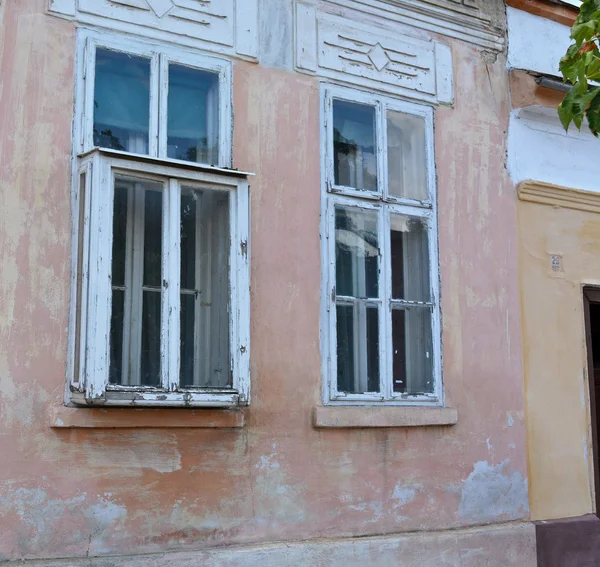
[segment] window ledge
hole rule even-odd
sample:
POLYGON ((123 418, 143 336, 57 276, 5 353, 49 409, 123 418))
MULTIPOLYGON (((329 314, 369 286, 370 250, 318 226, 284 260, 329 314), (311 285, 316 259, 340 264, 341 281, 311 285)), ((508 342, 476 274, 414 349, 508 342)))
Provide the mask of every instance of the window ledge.
POLYGON ((336 406, 318 406, 313 409, 313 427, 318 428, 367 428, 441 426, 455 425, 458 421, 458 414, 455 408, 416 406, 410 407, 398 406, 394 407, 336 406))
POLYGON ((55 428, 166 428, 242 428, 245 424, 245 411, 240 409, 170 409, 106 408, 76 408, 62 407, 53 409, 50 419, 50 427, 55 428))

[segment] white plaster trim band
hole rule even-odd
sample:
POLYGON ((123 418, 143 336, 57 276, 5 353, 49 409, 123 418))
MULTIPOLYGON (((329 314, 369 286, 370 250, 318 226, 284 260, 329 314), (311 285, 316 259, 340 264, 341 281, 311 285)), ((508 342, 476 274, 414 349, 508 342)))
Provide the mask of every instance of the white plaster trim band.
POLYGON ((556 110, 552 108, 527 107, 511 111, 508 141, 508 171, 514 183, 532 179, 542 182, 594 192, 598 192, 598 181, 594 169, 590 164, 596 163, 598 154, 598 141, 585 126, 580 133, 572 124, 566 133, 560 123, 556 110))
POLYGON ((552 75, 559 76, 559 61, 566 51, 571 42, 570 37, 570 27, 537 15, 531 14, 519 9, 507 7, 508 37, 508 58, 507 65, 509 69, 522 69, 552 75))
MULTIPOLYGON (((474 44, 487 49, 503 51, 505 40, 503 30, 481 11, 480 6, 486 6, 489 0, 438 0, 434 2, 427 0, 319 0, 321 8, 339 12, 341 9, 354 14, 348 19, 355 21, 366 17, 377 23, 395 27, 406 26, 440 34, 474 44)), ((303 0, 312 3, 316 0, 303 0)))
MULTIPOLYGON (((357 565, 366 565, 370 567, 413 566, 425 567, 430 566, 464 567, 480 565, 517 565, 521 567, 533 567, 537 565, 535 534, 535 526, 530 523, 509 523, 490 526, 434 532, 418 532, 387 536, 321 540, 301 542, 288 542, 238 547, 217 548, 183 552, 161 553, 152 555, 91 557, 85 557, 85 566, 92 567, 182 567, 280 567, 287 564, 296 567, 347 567, 357 565)), ((23 561, 18 564, 29 567, 78 567, 82 565, 83 558, 71 559, 23 561)))

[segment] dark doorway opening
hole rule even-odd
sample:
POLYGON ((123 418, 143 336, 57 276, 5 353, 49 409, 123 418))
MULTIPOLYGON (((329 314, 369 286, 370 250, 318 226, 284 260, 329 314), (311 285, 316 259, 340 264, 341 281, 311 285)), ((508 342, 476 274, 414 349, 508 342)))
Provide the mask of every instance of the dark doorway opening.
POLYGON ((600 430, 600 288, 590 287, 585 287, 583 292, 588 366, 588 377, 590 392, 591 431, 592 435, 596 502, 595 511, 596 515, 600 516, 600 460, 598 450, 598 438, 600 430))

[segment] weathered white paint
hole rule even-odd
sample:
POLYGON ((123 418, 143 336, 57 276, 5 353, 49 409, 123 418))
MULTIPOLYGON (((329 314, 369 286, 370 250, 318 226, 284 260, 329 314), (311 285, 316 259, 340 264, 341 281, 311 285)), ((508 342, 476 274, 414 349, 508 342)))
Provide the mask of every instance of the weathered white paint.
POLYGON ((507 7, 508 33, 508 67, 512 69, 521 69, 534 71, 539 73, 560 76, 558 67, 560 58, 564 55, 571 42, 570 37, 570 30, 567 26, 539 16, 534 15, 518 9, 507 7))
POLYGON ((124 152, 97 149, 81 157, 83 166, 91 159, 92 179, 90 187, 89 232, 84 232, 84 241, 89 241, 89 292, 84 351, 86 365, 79 370, 84 381, 70 399, 79 404, 169 406, 227 406, 248 403, 250 394, 249 357, 249 291, 248 226, 249 208, 247 174, 200 165, 128 154, 124 152), (153 179, 160 183, 168 178, 170 196, 165 207, 163 245, 166 252, 163 256, 163 277, 166 293, 162 294, 163 321, 172 323, 161 330, 161 362, 163 388, 137 390, 130 387, 108 386, 109 350, 109 331, 111 307, 112 202, 114 170, 153 179), (181 186, 183 184, 203 187, 230 192, 231 239, 230 244, 230 298, 231 312, 230 335, 233 389, 179 390, 179 338, 177 330, 179 321, 179 287, 173 280, 179 277, 179 207, 181 186))
POLYGON ((50 12, 51 12, 65 16, 75 16, 76 12, 76 0, 49 0, 48 4, 50 12))
POLYGON ((260 7, 259 32, 260 37, 259 48, 259 61, 261 65, 269 67, 278 67, 291 70, 293 66, 293 5, 293 0, 260 0, 260 7))
POLYGON ((529 179, 577 189, 596 191, 600 190, 594 167, 590 164, 596 164, 599 148, 599 141, 584 127, 581 133, 572 125, 567 133, 562 128, 555 109, 533 107, 513 110, 510 121, 508 141, 508 169, 511 177, 515 183, 529 179))
POLYGON ((435 103, 452 101, 452 68, 450 48, 429 38, 421 39, 393 27, 383 30, 378 26, 361 21, 324 13, 305 3, 298 3, 296 9, 295 58, 297 69, 302 72, 314 72, 320 76, 337 81, 414 99, 435 103))
POLYGON ((120 34, 112 34, 81 29, 78 34, 78 66, 76 80, 76 93, 83 93, 84 101, 77 101, 74 140, 82 139, 82 145, 77 152, 84 152, 93 149, 94 84, 95 76, 96 48, 105 48, 151 58, 150 91, 149 149, 149 156, 167 158, 167 117, 168 65, 174 63, 209 71, 219 76, 219 166, 230 167, 232 150, 232 63, 226 59, 218 57, 212 57, 196 51, 175 48, 162 44, 159 48, 151 42, 131 39, 120 34))
POLYGON ((200 48, 217 53, 224 53, 241 57, 255 59, 258 52, 258 0, 206 0, 199 5, 185 0, 80 0, 50 0, 48 7, 49 13, 76 20, 79 24, 137 35, 142 37, 171 42, 176 44, 200 48))
POLYGON ((295 8, 296 28, 295 63, 298 70, 305 70, 313 72, 317 72, 317 55, 316 51, 317 39, 317 30, 316 25, 317 11, 314 6, 305 4, 301 2, 296 2, 295 8))
POLYGON ((452 104, 454 100, 452 52, 449 46, 440 42, 436 42, 435 46, 436 70, 436 80, 437 98, 440 103, 452 104))
MULTIPOLYGON (((125 567, 162 567, 166 565, 177 567, 279 567, 286 565, 297 567, 346 567, 350 565, 368 565, 372 567, 387 567, 391 565, 429 567, 463 567, 479 565, 533 567, 537 564, 535 541, 535 527, 531 524, 513 524, 434 533, 426 532, 380 537, 370 537, 286 543, 241 547, 230 547, 135 556, 115 556, 103 558, 86 557, 85 564, 91 567, 111 567, 118 565, 125 567)), ((80 567, 81 560, 62 559, 54 561, 33 561, 23 564, 31 567, 80 567)))
MULTIPOLYGON (((322 161, 322 212, 321 223, 322 263, 322 307, 323 319, 321 348, 324 361, 323 403, 335 405, 418 405, 443 406, 441 327, 439 295, 439 278, 434 141, 433 111, 431 107, 401 101, 345 87, 323 84, 321 89, 322 107, 321 151, 322 161), (337 391, 337 376, 336 302, 343 298, 336 294, 335 247, 335 209, 337 205, 372 211, 377 213, 379 253, 381 259, 378 298, 368 302, 379 306, 380 312, 379 322, 380 392, 353 394, 337 391), (432 349, 433 393, 411 396, 400 395, 393 390, 393 354, 388 342, 392 336, 391 305, 392 301, 390 264, 391 260, 390 229, 390 213, 419 218, 428 229, 430 301, 422 303, 431 306, 432 349), (357 190, 353 188, 335 185, 333 147, 333 99, 339 99, 370 105, 376 109, 377 173, 378 185, 376 191, 357 190), (387 138, 386 123, 388 110, 421 117, 425 125, 425 144, 427 176, 427 199, 423 201, 392 196, 388 191, 387 138)), ((416 302, 393 300, 393 302, 408 305, 416 302)))
POLYGON ((503 15, 504 6, 502 2, 486 0, 438 0, 434 2, 427 0, 304 0, 308 3, 319 4, 322 10, 345 15, 349 21, 370 21, 380 26, 395 27, 397 32, 403 33, 398 28, 418 29, 459 39, 488 49, 501 50, 504 44, 504 33, 498 21, 503 15))

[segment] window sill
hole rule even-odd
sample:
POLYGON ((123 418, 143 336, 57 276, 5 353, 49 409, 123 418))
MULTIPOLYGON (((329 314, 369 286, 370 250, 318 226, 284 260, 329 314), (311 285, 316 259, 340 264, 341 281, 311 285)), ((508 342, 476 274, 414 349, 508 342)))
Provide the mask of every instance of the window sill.
POLYGON ((167 409, 109 408, 76 408, 62 407, 53 409, 50 419, 50 428, 94 428, 98 429, 131 428, 243 428, 245 424, 245 411, 240 409, 167 409))
POLYGON ((318 406, 313 409, 313 427, 318 428, 389 428, 435 426, 448 426, 455 425, 458 421, 458 414, 456 408, 417 406, 410 407, 400 406, 393 407, 339 406, 318 406))

